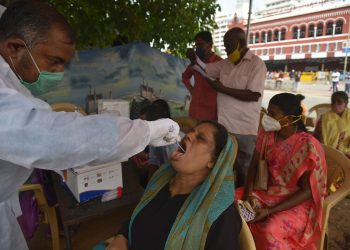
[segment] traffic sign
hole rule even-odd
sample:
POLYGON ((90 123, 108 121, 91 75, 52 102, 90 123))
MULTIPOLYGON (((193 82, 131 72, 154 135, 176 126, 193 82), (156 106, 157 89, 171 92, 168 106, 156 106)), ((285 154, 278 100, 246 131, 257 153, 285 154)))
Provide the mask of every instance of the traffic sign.
POLYGON ((350 47, 347 47, 342 49, 343 53, 350 53, 350 47))

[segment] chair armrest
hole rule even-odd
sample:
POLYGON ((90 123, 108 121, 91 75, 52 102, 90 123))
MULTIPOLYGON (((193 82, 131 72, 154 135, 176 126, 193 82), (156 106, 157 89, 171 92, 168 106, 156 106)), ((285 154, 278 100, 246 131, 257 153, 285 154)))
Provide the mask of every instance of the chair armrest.
POLYGON ((23 184, 19 189, 20 192, 29 191, 33 191, 35 195, 35 197, 39 206, 43 206, 48 207, 48 205, 46 199, 44 195, 44 192, 42 186, 39 184, 23 184))
POLYGON ((38 190, 43 191, 42 186, 39 184, 23 184, 19 189, 20 192, 29 191, 33 191, 38 190))

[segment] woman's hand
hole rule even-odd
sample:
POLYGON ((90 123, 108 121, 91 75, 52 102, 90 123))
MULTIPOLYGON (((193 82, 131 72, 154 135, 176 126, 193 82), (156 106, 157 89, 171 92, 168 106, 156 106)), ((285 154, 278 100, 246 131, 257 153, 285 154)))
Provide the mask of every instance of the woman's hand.
POLYGON ((248 201, 251 206, 254 210, 255 211, 256 211, 261 207, 259 202, 257 198, 252 195, 244 195, 243 198, 244 201, 248 201))
POLYGON ((116 236, 111 243, 107 246, 106 250, 127 250, 129 249, 128 244, 128 240, 122 235, 120 234, 116 236))
POLYGON ((248 200, 251 206, 254 210, 255 211, 257 211, 261 207, 259 202, 257 198, 253 196, 249 196, 247 200, 247 202, 248 200))
POLYGON ((269 209, 267 208, 260 208, 262 209, 258 209, 256 212, 255 218, 251 221, 248 223, 253 223, 266 219, 269 215, 269 209))

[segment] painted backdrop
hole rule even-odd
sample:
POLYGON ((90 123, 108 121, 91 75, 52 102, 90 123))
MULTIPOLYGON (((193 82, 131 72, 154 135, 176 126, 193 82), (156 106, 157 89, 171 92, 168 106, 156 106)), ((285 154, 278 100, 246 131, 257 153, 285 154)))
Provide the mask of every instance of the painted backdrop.
POLYGON ((187 90, 183 84, 181 78, 182 73, 188 63, 188 61, 163 53, 143 43, 129 43, 131 44, 104 49, 99 49, 80 51, 67 67, 64 81, 49 92, 39 97, 44 99, 51 104, 59 102, 71 102, 85 107, 87 94, 102 94, 104 98, 120 98, 130 100, 134 97, 140 94, 151 99, 158 98, 162 98, 168 101, 172 105, 172 110, 180 114, 186 114, 189 99, 187 90))

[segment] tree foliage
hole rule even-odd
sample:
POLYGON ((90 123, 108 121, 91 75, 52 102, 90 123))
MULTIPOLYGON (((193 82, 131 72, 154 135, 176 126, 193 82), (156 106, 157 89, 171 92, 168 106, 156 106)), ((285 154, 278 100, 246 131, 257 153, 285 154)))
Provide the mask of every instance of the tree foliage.
POLYGON ((177 55, 183 55, 189 43, 191 43, 195 34, 202 30, 210 30, 215 26, 214 17, 216 10, 220 8, 216 1, 210 0, 97 0, 69 0, 65 1, 59 0, 46 0, 58 9, 64 15, 75 30, 78 42, 78 48, 99 47, 108 47, 112 45, 115 40, 140 41, 146 42, 159 49, 167 49, 171 53, 177 55))

